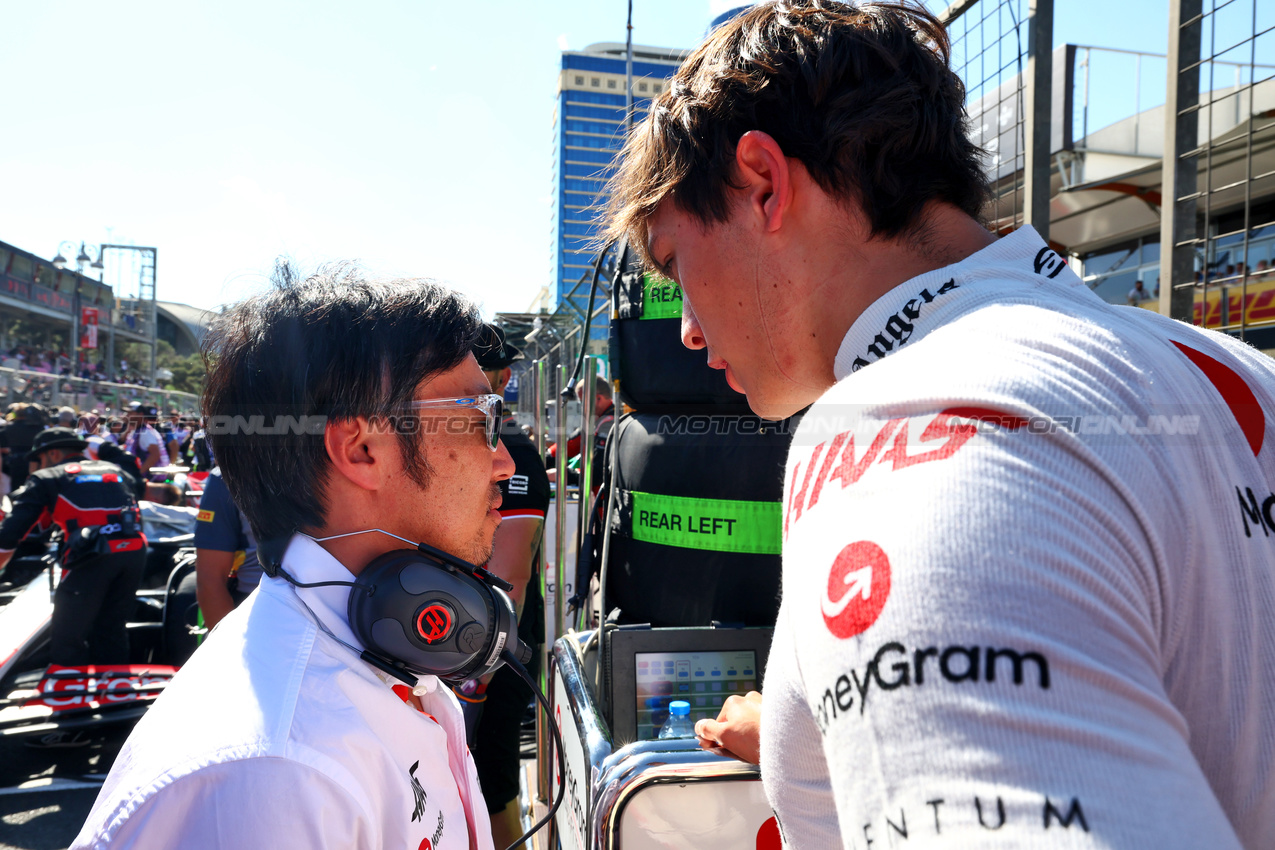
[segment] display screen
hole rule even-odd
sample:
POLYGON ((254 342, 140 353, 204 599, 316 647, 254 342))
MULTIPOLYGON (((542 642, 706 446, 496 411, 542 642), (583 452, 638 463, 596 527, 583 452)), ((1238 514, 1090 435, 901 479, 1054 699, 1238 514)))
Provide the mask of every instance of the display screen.
POLYGON ((637 735, 639 740, 656 739, 668 715, 668 706, 671 700, 682 699, 689 702, 692 723, 702 718, 716 718, 726 698, 733 694, 741 696, 756 689, 756 654, 751 650, 733 651, 636 653, 637 735))

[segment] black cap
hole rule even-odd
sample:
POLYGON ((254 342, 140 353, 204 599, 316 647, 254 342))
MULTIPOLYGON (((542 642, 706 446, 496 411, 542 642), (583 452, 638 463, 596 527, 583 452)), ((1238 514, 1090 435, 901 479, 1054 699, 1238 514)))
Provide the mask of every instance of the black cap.
POLYGON ((480 368, 489 371, 506 368, 516 361, 524 359, 523 352, 508 343, 502 329, 492 324, 485 324, 480 332, 479 337, 472 349, 480 368))
POLYGON ((128 413, 138 413, 145 419, 149 419, 158 418, 158 408, 138 401, 129 402, 127 409, 128 413))
POLYGON ((88 446, 88 441, 71 429, 64 427, 52 427, 39 432, 34 439, 32 448, 27 457, 28 461, 38 459, 39 455, 48 450, 59 449, 81 450, 88 446))

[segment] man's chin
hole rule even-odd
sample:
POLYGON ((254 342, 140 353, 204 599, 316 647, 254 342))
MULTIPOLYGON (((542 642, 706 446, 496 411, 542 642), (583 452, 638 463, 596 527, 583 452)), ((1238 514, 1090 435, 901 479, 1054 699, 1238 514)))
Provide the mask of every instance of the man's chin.
POLYGON ((762 393, 751 393, 746 396, 750 409, 761 419, 771 421, 779 421, 789 418, 808 406, 812 402, 788 401, 779 401, 765 397, 762 393))
POLYGON ((466 560, 479 566, 484 565, 490 560, 494 550, 494 529, 490 530, 485 529, 471 544, 468 555, 461 556, 466 560))

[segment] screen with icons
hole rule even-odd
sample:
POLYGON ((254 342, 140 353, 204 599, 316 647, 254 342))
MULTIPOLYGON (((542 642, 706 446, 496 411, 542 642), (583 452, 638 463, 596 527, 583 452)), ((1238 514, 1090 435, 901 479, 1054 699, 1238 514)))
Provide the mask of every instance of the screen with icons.
POLYGON ((691 723, 703 718, 716 718, 726 698, 733 694, 741 696, 757 688, 756 653, 751 650, 733 651, 636 653, 637 739, 642 740, 655 739, 668 716, 668 705, 672 700, 681 699, 689 702, 691 723))

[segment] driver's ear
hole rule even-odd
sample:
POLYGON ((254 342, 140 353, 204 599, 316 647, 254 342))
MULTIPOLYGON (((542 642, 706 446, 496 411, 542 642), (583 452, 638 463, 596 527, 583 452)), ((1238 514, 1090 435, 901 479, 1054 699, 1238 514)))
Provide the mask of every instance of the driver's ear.
POLYGON ((779 230, 792 203, 793 187, 789 163, 775 138, 762 131, 754 130, 743 134, 736 146, 734 175, 748 202, 749 211, 760 223, 764 231, 771 232, 779 230))

